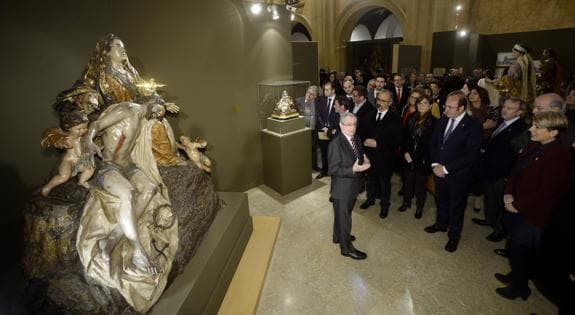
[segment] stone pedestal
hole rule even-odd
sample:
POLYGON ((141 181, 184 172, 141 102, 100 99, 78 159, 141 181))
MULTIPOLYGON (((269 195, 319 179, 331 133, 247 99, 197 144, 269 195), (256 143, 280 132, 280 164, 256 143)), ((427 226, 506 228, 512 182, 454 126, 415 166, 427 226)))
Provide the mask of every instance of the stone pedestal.
MULTIPOLYGON (((269 129, 262 130, 263 167, 264 183, 271 188, 284 195, 311 184, 311 138, 310 129, 305 127, 291 131, 289 127, 298 128, 298 123, 294 121, 293 123, 288 120, 283 122, 274 122, 270 127, 282 132, 275 132, 269 129)), ((303 117, 301 121, 303 124, 303 117)))

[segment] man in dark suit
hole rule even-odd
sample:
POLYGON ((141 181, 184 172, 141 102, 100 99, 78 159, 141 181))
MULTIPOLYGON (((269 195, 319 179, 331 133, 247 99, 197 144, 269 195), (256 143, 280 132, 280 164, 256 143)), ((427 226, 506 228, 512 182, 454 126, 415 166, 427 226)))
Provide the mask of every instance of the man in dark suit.
POLYGON ((432 135, 430 143, 430 150, 431 164, 434 175, 437 212, 435 224, 425 228, 426 233, 444 232, 449 229, 449 240, 445 247, 445 251, 452 252, 457 250, 463 223, 464 212, 466 207, 469 181, 472 166, 478 157, 482 138, 482 127, 466 113, 467 100, 462 91, 454 91, 447 96, 444 114, 439 120, 432 135))
POLYGON ((393 86, 391 90, 392 93, 393 105, 394 108, 397 113, 402 113, 403 109, 407 103, 409 95, 409 88, 405 84, 404 76, 400 73, 394 73, 393 76, 393 86))
POLYGON ((369 127, 370 122, 375 112, 375 108, 367 100, 367 89, 363 86, 355 86, 352 93, 354 97, 354 106, 351 112, 356 116, 358 121, 357 130, 357 134, 363 142, 366 138, 368 133, 369 127))
POLYGON ((387 216, 390 203, 391 183, 391 177, 393 172, 394 152, 399 146, 401 142, 402 126, 399 116, 389 109, 392 101, 390 91, 386 90, 382 90, 378 95, 377 100, 378 110, 372 114, 369 124, 369 128, 368 137, 364 141, 365 150, 372 163, 372 167, 368 173, 367 178, 367 199, 359 208, 366 209, 375 203, 376 193, 380 193, 381 206, 380 215, 382 219, 387 216))
POLYGON ((376 99, 378 94, 385 88, 386 84, 385 78, 383 74, 377 74, 375 80, 375 87, 373 90, 369 90, 368 92, 367 99, 369 103, 377 109, 377 103, 376 99))
POLYGON ((356 134, 356 129, 357 119, 352 113, 344 113, 340 115, 340 125, 341 133, 331 142, 328 153, 329 159, 329 173, 332 179, 332 185, 331 192, 333 200, 334 213, 333 240, 334 243, 339 243, 342 255, 355 259, 364 259, 368 256, 354 247, 351 242, 355 239, 351 234, 351 213, 360 189, 361 172, 367 170, 370 166, 370 162, 364 155, 360 139, 356 134))
POLYGON ((483 189, 484 189, 485 221, 474 217, 472 221, 480 225, 488 225, 493 227, 493 232, 487 236, 487 239, 494 242, 500 242, 505 236, 503 225, 503 216, 504 212, 503 195, 505 180, 508 176, 516 160, 516 156, 510 141, 522 134, 528 127, 526 123, 522 120, 521 115, 526 111, 526 105, 524 101, 518 98, 511 98, 506 100, 502 108, 501 113, 502 120, 486 142, 482 151, 480 163, 483 189))
POLYGON ((305 97, 299 97, 295 100, 297 109, 300 115, 304 117, 305 122, 305 126, 312 130, 311 134, 312 168, 315 171, 320 171, 317 162, 318 135, 315 131, 316 118, 317 97, 319 93, 318 87, 314 85, 309 86, 306 92, 305 97))
POLYGON ((322 168, 320 172, 316 177, 317 180, 327 175, 328 169, 328 147, 330 139, 327 137, 327 133, 330 126, 330 115, 336 115, 333 106, 335 99, 335 91, 331 82, 327 81, 324 85, 324 95, 320 97, 317 105, 316 124, 316 132, 318 135, 319 143, 321 154, 322 168))

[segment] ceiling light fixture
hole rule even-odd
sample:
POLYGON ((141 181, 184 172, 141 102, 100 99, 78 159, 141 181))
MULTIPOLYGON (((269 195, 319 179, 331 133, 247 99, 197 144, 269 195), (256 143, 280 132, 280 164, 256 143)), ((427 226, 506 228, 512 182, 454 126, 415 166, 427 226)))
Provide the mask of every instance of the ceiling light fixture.
POLYGON ((259 15, 261 13, 262 9, 262 4, 260 3, 253 3, 250 9, 253 15, 259 15))

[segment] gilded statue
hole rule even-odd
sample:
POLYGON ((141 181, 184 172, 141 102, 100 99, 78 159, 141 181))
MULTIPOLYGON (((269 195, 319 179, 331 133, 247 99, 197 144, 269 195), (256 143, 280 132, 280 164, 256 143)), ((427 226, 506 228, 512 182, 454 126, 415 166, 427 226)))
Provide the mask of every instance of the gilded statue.
POLYGON ((535 83, 536 85, 535 71, 532 58, 529 53, 530 50, 524 45, 517 44, 513 47, 512 52, 515 60, 511 66, 509 67, 507 75, 502 77, 498 85, 498 89, 504 94, 514 97, 520 98, 526 101, 527 103, 532 104, 535 97, 535 83))
POLYGON ((284 120, 292 118, 299 117, 299 113, 294 105, 293 99, 289 96, 286 90, 284 90, 281 98, 277 103, 275 107, 271 116, 272 118, 284 120))

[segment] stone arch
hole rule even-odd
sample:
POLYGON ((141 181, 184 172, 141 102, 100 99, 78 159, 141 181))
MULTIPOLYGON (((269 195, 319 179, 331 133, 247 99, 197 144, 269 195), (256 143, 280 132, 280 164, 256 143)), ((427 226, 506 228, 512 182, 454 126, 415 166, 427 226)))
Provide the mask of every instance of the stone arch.
POLYGON ((294 22, 293 20, 291 26, 292 29, 294 25, 298 23, 302 25, 302 26, 306 28, 310 36, 310 40, 314 42, 315 36, 313 33, 313 29, 309 20, 304 16, 300 14, 295 14, 294 22))
POLYGON ((399 21, 402 30, 405 30, 404 26, 407 16, 404 7, 398 3, 400 1, 388 0, 365 0, 367 1, 353 2, 345 7, 342 11, 343 13, 336 18, 335 34, 337 42, 337 46, 344 46, 344 43, 348 41, 352 32, 360 18, 366 13, 372 9, 377 8, 384 8, 390 11, 399 21))

